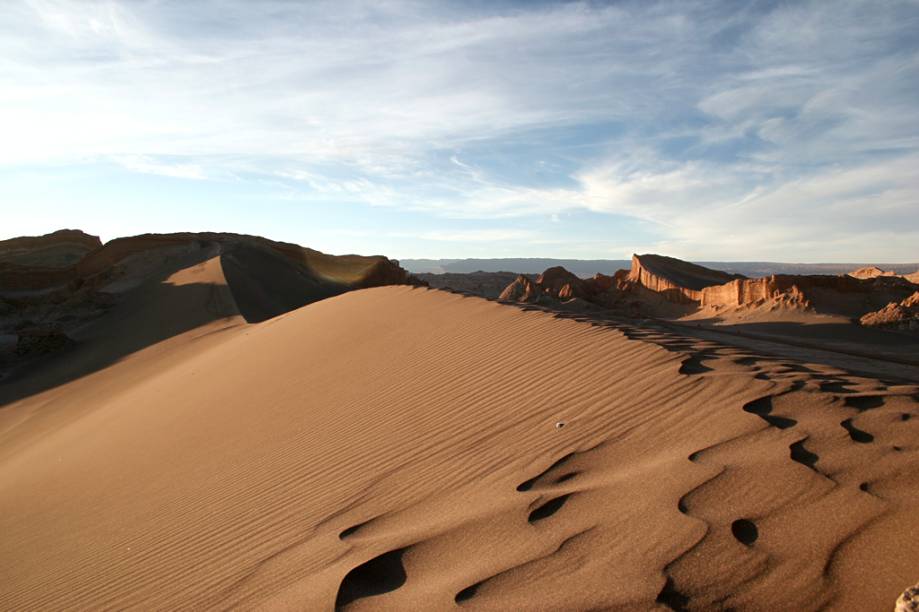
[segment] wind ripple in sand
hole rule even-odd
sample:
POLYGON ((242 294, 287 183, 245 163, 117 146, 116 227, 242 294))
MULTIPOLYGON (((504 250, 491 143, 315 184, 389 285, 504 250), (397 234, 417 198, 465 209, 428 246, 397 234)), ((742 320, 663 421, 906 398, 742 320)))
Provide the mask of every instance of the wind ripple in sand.
POLYGON ((821 366, 794 364, 678 336, 655 327, 579 322, 435 291, 383 288, 349 293, 270 320, 147 353, 4 410, 0 459, 1 607, 55 609, 67 607, 378 609, 648 609, 653 607, 762 609, 886 608, 919 573, 918 561, 898 555, 902 537, 919 529, 910 494, 919 484, 919 425, 916 387, 884 385, 821 366), (815 455, 820 474, 793 460, 793 445, 815 455), (857 444, 839 425, 846 420, 875 441, 857 444))

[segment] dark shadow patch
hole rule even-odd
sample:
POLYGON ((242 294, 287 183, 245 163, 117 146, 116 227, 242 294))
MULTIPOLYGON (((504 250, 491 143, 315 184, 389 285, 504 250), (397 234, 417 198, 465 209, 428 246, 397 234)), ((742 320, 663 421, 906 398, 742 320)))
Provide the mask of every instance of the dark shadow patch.
POLYGON ((241 242, 226 247, 220 258, 221 266, 229 288, 240 313, 248 323, 258 323, 314 302, 344 293, 350 288, 346 285, 327 280, 305 265, 298 264, 282 253, 268 246, 241 242))
POLYGON ((843 421, 839 424, 846 430, 853 441, 859 443, 868 443, 873 442, 874 436, 871 434, 855 427, 852 423, 852 418, 843 421))
POLYGON ((754 414, 762 419, 772 426, 782 429, 787 429, 797 424, 797 421, 793 419, 771 415, 773 407, 772 402, 772 396, 766 396, 752 401, 743 406, 743 410, 749 413, 754 414))
POLYGON ((892 448, 894 451, 899 452, 903 450, 902 447, 895 445, 892 448))
POLYGON ((820 391, 835 393, 853 393, 853 390, 848 388, 849 383, 842 381, 826 381, 819 384, 820 391))
POLYGON ((531 512, 528 517, 528 522, 532 524, 533 523, 550 517, 559 511, 564 506, 571 494, 567 494, 552 499, 541 505, 531 512))
POLYGON ((530 479, 525 481, 517 486, 516 489, 519 492, 529 491, 538 480, 546 475, 554 469, 559 467, 569 461, 573 457, 575 453, 569 453, 559 459, 539 474, 530 479))
POLYGON ((663 604, 675 612, 686 612, 688 608, 689 598, 685 595, 677 590, 673 582, 672 578, 668 576, 666 580, 665 584, 655 600, 659 604, 663 604))
POLYGON ((475 596, 478 590, 483 583, 480 582, 465 588, 457 593, 455 597, 455 602, 459 604, 463 602, 467 601, 475 596))
POLYGON ((353 535, 368 524, 369 520, 352 526, 345 529, 339 533, 339 539, 343 540, 353 535))
POLYGON ((694 375, 701 374, 705 372, 712 371, 712 369, 702 363, 706 356, 700 353, 695 353, 684 359, 679 370, 679 374, 690 375, 694 375))
POLYGON ((739 365, 750 366, 755 365, 759 360, 758 358, 750 356, 746 357, 736 358, 733 362, 739 365))
POLYGON ((868 493, 869 492, 869 483, 867 482, 863 482, 859 485, 859 489, 864 492, 868 493))
POLYGON ((561 476, 555 480, 555 484, 563 483, 575 477, 582 472, 577 471, 573 471, 565 474, 561 476))
POLYGON ((762 372, 754 375, 754 378, 760 380, 771 380, 771 379, 768 374, 762 372))
POLYGON ((845 398, 844 402, 846 407, 853 408, 860 411, 863 411, 880 407, 884 405, 885 401, 884 396, 851 396, 845 398))
POLYGON ((909 421, 912 416, 910 413, 902 413, 900 419, 902 421, 909 421))
POLYGON ((407 549, 403 548, 385 553, 354 568, 345 576, 340 584, 334 608, 338 610, 359 599, 391 592, 399 588, 405 584, 407 578, 403 564, 402 558, 407 549))
POLYGON ((790 445, 790 453, 791 459, 802 464, 815 471, 817 471, 815 466, 820 456, 810 451, 804 446, 805 440, 801 440, 790 445))
POLYGON ((751 546, 758 538, 758 529, 756 525, 753 521, 746 519, 737 519, 732 523, 731 528, 732 534, 738 541, 747 546, 751 546))

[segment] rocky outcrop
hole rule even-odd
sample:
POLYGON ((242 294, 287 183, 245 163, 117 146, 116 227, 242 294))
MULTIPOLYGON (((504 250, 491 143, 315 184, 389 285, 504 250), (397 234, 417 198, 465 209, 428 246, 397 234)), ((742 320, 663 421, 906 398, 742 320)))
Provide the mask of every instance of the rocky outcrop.
POLYGON ((751 306, 768 305, 815 311, 819 313, 839 315, 856 319, 893 301, 900 301, 916 290, 913 285, 898 276, 876 276, 864 279, 859 279, 849 275, 838 276, 818 275, 774 275, 765 278, 737 280, 720 286, 708 287, 702 290, 700 304, 718 309, 751 306))
POLYGON ((703 288, 721 285, 737 279, 745 279, 742 275, 732 274, 710 269, 673 258, 651 254, 633 255, 631 269, 627 280, 660 294, 669 301, 677 303, 701 302, 703 288))
POLYGON ((592 292, 587 283, 561 266, 550 267, 537 277, 537 284, 543 292, 548 294, 553 297, 560 299, 582 298, 586 299, 592 292))
POLYGON ((808 308, 810 304, 806 296, 796 282, 802 277, 783 275, 771 275, 773 276, 756 279, 740 279, 721 285, 704 288, 700 293, 700 305, 704 306, 725 307, 731 307, 760 304, 770 300, 777 301, 789 306, 808 308))
POLYGON ((765 306, 768 310, 785 309, 805 310, 857 319, 865 314, 882 308, 891 302, 901 302, 918 288, 904 278, 874 267, 864 268, 847 275, 789 275, 779 274, 753 279, 721 272, 667 257, 655 255, 635 255, 627 279, 632 288, 632 292, 640 297, 637 287, 650 291, 669 302, 691 306, 695 304, 722 312, 727 309, 743 309, 765 306))
POLYGON ((0 290, 37 290, 64 284, 76 278, 75 266, 89 254, 99 249, 102 245, 98 237, 90 235, 78 230, 60 230, 43 236, 14 238, 0 242, 0 290))
POLYGON ((101 247, 102 243, 98 237, 87 234, 79 230, 65 229, 41 236, 29 237, 21 237, 0 241, 0 264, 5 264, 53 269, 67 268, 74 265, 89 253, 101 247))
POLYGON ((896 273, 892 271, 887 271, 875 266, 867 266, 848 273, 848 276, 860 279, 869 279, 884 276, 896 276, 896 273))
POLYGON ((392 284, 421 284, 395 262, 382 256, 330 255, 294 244, 274 241, 255 236, 226 233, 196 233, 148 234, 112 240, 103 246, 97 238, 74 230, 63 230, 47 236, 32 238, 18 238, 6 242, 15 244, 16 262, 0 260, 0 291, 46 290, 67 285, 80 285, 90 282, 100 286, 118 276, 120 264, 143 255, 152 261, 189 249, 213 247, 217 255, 239 244, 246 244, 276 252, 295 264, 306 268, 317 277, 352 288, 358 288, 392 284), (80 244, 85 249, 94 248, 69 265, 57 267, 41 266, 28 262, 43 261, 41 253, 46 252, 49 244, 72 244, 80 244), (37 251, 33 255, 29 248, 34 247, 37 251))
POLYGON ((876 327, 883 327, 908 331, 919 331, 919 290, 900 302, 892 302, 883 308, 863 315, 860 319, 861 325, 876 327))
POLYGON ((581 279, 559 265, 548 269, 534 279, 525 275, 520 275, 500 294, 499 299, 507 301, 530 303, 577 300, 603 306, 607 305, 613 297, 612 293, 619 289, 614 277, 598 273, 593 278, 581 279))
POLYGON ((535 281, 526 275, 518 275, 517 278, 504 289, 499 296, 499 300, 524 303, 532 303, 538 301, 542 293, 541 289, 537 287, 535 281))
POLYGON ((5 253, 14 253, 17 262, 47 261, 48 252, 62 253, 56 246, 76 244, 84 250, 95 247, 70 266, 58 268, 0 261, 0 338, 16 347, 1 361, 26 360, 64 349, 81 340, 82 329, 102 319, 108 321, 107 313, 124 302, 136 305, 148 301, 138 295, 213 294, 215 303, 205 307, 206 313, 188 317, 188 328, 210 318, 240 314, 249 322, 259 322, 313 302, 355 289, 396 284, 416 284, 416 280, 395 262, 381 256, 333 256, 295 245, 252 236, 210 233, 154 234, 118 239, 100 247, 98 239, 79 232, 65 231, 34 239, 15 239, 5 253), (221 289, 203 287, 178 289, 170 279, 181 270, 187 270, 219 258, 216 265, 226 285, 221 289))

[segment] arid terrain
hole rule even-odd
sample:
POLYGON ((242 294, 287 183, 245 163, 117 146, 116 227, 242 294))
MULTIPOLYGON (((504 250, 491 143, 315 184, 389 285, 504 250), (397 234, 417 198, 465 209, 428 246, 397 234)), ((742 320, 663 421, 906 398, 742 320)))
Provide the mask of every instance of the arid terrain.
POLYGON ((635 256, 628 271, 582 279, 560 267, 512 279, 494 299, 495 279, 471 278, 464 294, 429 287, 387 257, 333 256, 288 243, 232 234, 148 235, 102 242, 86 233, 69 231, 0 243, 0 609, 581 610, 891 610, 900 593, 919 581, 919 557, 912 551, 919 528, 919 348, 917 278, 864 269, 853 275, 743 277, 656 255, 635 256))

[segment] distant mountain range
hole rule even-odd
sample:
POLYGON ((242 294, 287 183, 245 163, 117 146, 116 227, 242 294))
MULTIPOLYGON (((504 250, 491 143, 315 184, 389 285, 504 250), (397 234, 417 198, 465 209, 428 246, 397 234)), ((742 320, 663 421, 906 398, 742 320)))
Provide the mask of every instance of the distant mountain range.
MULTIPOLYGON (((486 272, 511 272, 521 274, 538 274, 551 267, 561 266, 580 277, 590 277, 598 272, 610 275, 617 270, 630 268, 631 260, 595 260, 532 258, 508 258, 482 259, 469 258, 465 259, 400 259, 401 266, 412 273, 466 273, 479 271, 486 272)), ((693 263, 713 269, 755 278, 775 274, 818 274, 835 275, 847 273, 863 267, 874 266, 900 274, 909 274, 919 270, 919 263, 901 264, 869 263, 792 263, 770 262, 722 262, 698 261, 693 263)))

